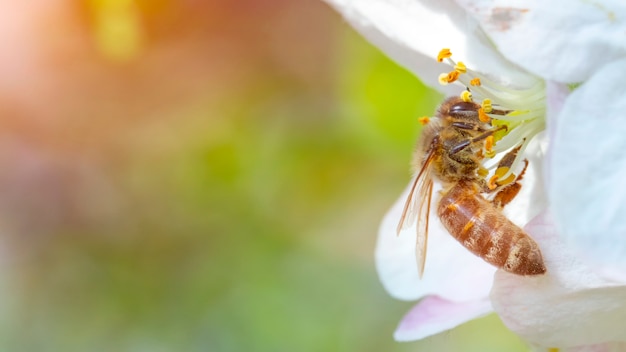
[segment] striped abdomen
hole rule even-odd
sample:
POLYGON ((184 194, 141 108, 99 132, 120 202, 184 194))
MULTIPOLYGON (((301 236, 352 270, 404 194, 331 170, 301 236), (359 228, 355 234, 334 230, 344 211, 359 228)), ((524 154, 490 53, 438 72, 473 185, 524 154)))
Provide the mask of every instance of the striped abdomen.
POLYGON ((480 195, 472 183, 467 181, 461 181, 444 194, 438 205, 438 214, 442 222, 451 235, 472 252, 491 264, 508 272, 520 275, 539 275, 546 272, 541 253, 537 243, 521 229, 514 224, 486 199, 480 195))

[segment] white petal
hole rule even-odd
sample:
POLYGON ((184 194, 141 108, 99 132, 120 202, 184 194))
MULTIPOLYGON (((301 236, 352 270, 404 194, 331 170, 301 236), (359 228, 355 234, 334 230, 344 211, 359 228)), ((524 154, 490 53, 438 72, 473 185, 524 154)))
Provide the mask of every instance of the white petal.
MULTIPOLYGON (((439 89, 438 78, 440 73, 451 69, 447 66, 437 63, 435 59, 442 48, 450 48, 456 60, 462 61, 475 70, 486 74, 504 84, 514 84, 520 87, 530 87, 536 84, 536 79, 507 62, 497 51, 479 28, 477 22, 452 0, 428 1, 388 0, 326 0, 340 12, 360 33, 397 62, 411 71, 427 84, 439 89)), ((446 92, 455 94, 459 92, 458 88, 446 92)))
POLYGON ((399 325, 394 334, 394 338, 398 341, 409 341, 418 340, 453 328, 464 323, 491 313, 493 310, 488 299, 479 300, 459 303, 448 301, 435 296, 429 296, 422 300, 407 313, 399 325))
POLYGON ((553 347, 571 347, 596 344, 611 341, 626 341, 623 324, 626 320, 626 306, 623 301, 626 296, 626 286, 613 284, 599 277, 570 251, 561 241, 549 216, 541 215, 532 221, 525 229, 537 242, 541 248, 547 269, 547 274, 539 277, 524 277, 498 271, 495 276, 494 285, 491 295, 493 307, 507 327, 528 341, 537 345, 553 347))
MULTIPOLYGON (((408 188, 385 217, 380 227, 376 251, 376 264, 380 279, 388 292, 395 298, 406 300, 415 300, 430 295, 437 295, 451 301, 464 301, 475 300, 487 297, 490 289, 495 268, 491 266, 472 254, 453 238, 443 226, 436 215, 435 206, 438 195, 434 195, 433 206, 430 216, 430 226, 424 275, 421 280, 418 275, 415 246, 416 240, 416 233, 415 226, 396 235, 396 229, 408 192, 408 188)), ((437 194, 436 189, 432 194, 437 194)))
POLYGON ((550 181, 549 195, 552 210, 562 235, 579 251, 580 255, 587 257, 597 265, 598 269, 617 280, 626 281, 626 167, 626 97, 623 86, 626 81, 626 60, 622 59, 603 68, 586 83, 573 92, 568 99, 556 121, 558 127, 553 133, 549 170, 550 181))
POLYGON ((535 74, 544 78, 561 82, 580 82, 589 78, 598 67, 617 59, 626 56, 626 2, 620 0, 588 1, 554 0, 456 0, 480 22, 483 29, 493 40, 499 49, 508 59, 535 74))

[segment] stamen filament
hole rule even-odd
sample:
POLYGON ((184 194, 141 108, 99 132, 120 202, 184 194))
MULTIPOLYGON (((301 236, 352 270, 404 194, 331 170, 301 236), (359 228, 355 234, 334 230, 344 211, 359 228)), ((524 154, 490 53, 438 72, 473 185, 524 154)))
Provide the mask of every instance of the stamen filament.
MULTIPOLYGON (((538 90, 543 90, 543 83, 539 82, 533 86, 527 89, 515 89, 504 86, 496 82, 481 74, 466 67, 466 73, 470 76, 477 78, 481 81, 482 85, 487 85, 491 87, 499 92, 509 92, 522 97, 527 94, 531 94, 538 90)), ((458 64, 449 56, 445 58, 448 63, 453 67, 454 67, 458 64)))

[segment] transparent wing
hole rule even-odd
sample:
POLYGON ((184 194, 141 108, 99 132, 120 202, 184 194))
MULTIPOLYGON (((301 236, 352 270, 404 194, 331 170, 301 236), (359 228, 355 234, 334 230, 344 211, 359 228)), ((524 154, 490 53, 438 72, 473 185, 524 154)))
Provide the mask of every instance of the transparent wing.
POLYGON ((425 263, 428 234, 430 205, 432 196, 433 184, 430 167, 434 156, 433 151, 430 151, 413 183, 408 196, 397 228, 398 233, 416 223, 417 238, 416 241, 416 254, 419 276, 422 277, 425 263))

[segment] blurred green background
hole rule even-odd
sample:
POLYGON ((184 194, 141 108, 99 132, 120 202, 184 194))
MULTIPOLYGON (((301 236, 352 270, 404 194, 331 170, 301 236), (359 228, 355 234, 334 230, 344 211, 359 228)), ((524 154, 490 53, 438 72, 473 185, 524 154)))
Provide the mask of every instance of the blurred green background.
POLYGON ((373 253, 379 221, 409 180, 408 164, 419 128, 416 117, 431 114, 441 98, 354 33, 337 14, 321 1, 202 0, 42 0, 1 4, 0 43, 4 48, 0 63, 0 232, 0 309, 0 351, 520 351, 525 346, 492 315, 417 343, 395 343, 391 337, 397 323, 413 303, 393 300, 380 285, 373 265, 373 253))

